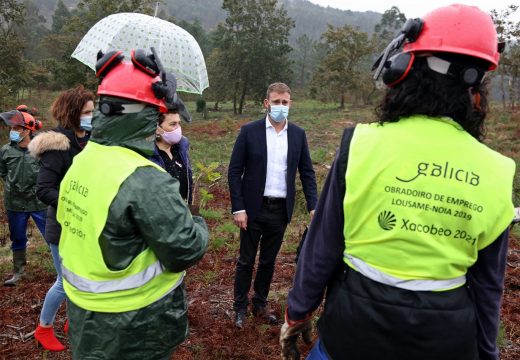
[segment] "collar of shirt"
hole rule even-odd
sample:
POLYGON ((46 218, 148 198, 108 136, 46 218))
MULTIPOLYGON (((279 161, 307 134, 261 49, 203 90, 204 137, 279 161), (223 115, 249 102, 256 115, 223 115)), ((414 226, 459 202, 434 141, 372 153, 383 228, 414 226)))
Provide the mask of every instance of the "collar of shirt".
MULTIPOLYGON (((271 128, 275 129, 274 128, 274 127, 271 123, 269 119, 269 115, 267 114, 265 119, 266 123, 266 129, 271 128)), ((287 131, 288 125, 288 119, 286 119, 284 127, 281 132, 287 131)))
POLYGON ((286 198, 287 190, 287 181, 286 183, 287 167, 288 139, 288 123, 286 122, 285 127, 279 132, 275 132, 277 131, 266 116, 266 134, 267 156, 266 181, 265 180, 264 196, 280 198, 286 198))

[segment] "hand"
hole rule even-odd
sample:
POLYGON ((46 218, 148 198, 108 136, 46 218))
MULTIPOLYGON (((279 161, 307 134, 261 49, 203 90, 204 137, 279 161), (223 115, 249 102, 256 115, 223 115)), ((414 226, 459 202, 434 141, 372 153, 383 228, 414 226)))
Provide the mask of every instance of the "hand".
POLYGON ((300 321, 293 321, 288 318, 286 309, 285 322, 281 329, 280 334, 281 356, 283 360, 300 360, 300 353, 297 346, 297 341, 300 334, 301 334, 303 340, 306 344, 310 344, 312 341, 312 329, 311 316, 309 316, 305 319, 300 321))
POLYGON ((315 213, 315 210, 312 210, 309 212, 311 220, 311 222, 313 218, 315 213))
POLYGON ((241 212, 233 215, 233 220, 235 225, 241 229, 243 230, 247 230, 247 220, 248 218, 246 212, 241 212))

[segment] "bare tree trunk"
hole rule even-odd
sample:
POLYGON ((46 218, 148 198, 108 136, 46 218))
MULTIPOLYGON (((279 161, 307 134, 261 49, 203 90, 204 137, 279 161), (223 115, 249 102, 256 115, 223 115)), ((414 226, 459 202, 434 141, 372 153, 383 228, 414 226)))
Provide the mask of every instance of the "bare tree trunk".
POLYGON ((242 114, 243 109, 245 102, 245 97, 247 90, 247 81, 246 81, 243 86, 240 99, 239 112, 239 114, 242 114))
POLYGON ((236 116, 237 112, 237 100, 238 86, 238 82, 235 82, 235 87, 233 95, 233 112, 236 116))
POLYGON ((504 76, 503 72, 500 76, 500 84, 502 104, 504 111, 506 108, 506 102, 505 89, 504 85, 505 79, 504 80, 504 76))
POLYGON ((344 109, 345 107, 345 97, 343 93, 341 96, 340 105, 340 109, 344 109))

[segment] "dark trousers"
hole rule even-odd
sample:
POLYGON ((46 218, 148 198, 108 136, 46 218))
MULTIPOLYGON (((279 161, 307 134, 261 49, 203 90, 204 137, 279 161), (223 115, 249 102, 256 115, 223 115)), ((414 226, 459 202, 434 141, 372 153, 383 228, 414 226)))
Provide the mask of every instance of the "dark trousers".
POLYGON ((45 226, 46 212, 45 210, 39 211, 30 211, 26 212, 22 211, 13 211, 7 210, 8 223, 9 223, 10 238, 12 242, 11 248, 13 251, 24 250, 27 245, 27 229, 29 218, 31 217, 43 236, 45 232, 45 226))
POLYGON ((260 244, 260 249, 259 262, 254 283, 254 295, 252 301, 254 307, 261 307, 266 306, 268 294, 274 271, 276 257, 281 247, 285 230, 287 226, 287 217, 285 200, 280 200, 273 203, 268 203, 264 201, 259 215, 252 221, 248 222, 248 226, 246 231, 240 230, 240 251, 237 263, 234 290, 234 311, 246 312, 248 301, 248 295, 251 284, 256 255, 260 244))
POLYGON ((347 354, 349 360, 441 360, 478 360, 476 322, 473 304, 466 286, 447 291, 412 291, 393 287, 373 281, 348 268, 342 279, 330 286, 324 311, 318 323, 318 331, 323 347, 331 359, 345 359, 347 354))

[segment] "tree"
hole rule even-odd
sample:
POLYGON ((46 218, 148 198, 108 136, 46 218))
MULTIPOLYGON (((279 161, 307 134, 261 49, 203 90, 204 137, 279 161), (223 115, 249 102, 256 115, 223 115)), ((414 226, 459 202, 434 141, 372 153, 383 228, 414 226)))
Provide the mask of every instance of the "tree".
POLYGON ((406 16, 400 12, 399 8, 393 5, 390 9, 385 11, 380 21, 374 28, 374 38, 376 39, 377 49, 378 51, 382 51, 388 43, 390 43, 397 33, 402 27, 406 21, 406 16))
POLYGON ((16 31, 19 35, 21 37, 25 38, 25 43, 24 56, 32 62, 38 62, 40 58, 39 51, 40 51, 39 46, 42 40, 49 32, 45 25, 46 21, 44 17, 39 14, 39 9, 32 0, 24 0, 23 2, 25 10, 24 13, 24 22, 16 27, 16 31))
POLYGON ((184 20, 175 21, 171 21, 176 24, 191 34, 195 39, 199 45, 203 54, 205 58, 211 53, 213 46, 210 35, 205 31, 199 19, 196 19, 192 22, 188 22, 184 20))
POLYGON ((292 57, 294 64, 296 85, 304 87, 310 79, 317 65, 318 61, 316 61, 317 55, 316 41, 313 40, 305 34, 297 38, 292 57))
POLYGON ((221 50, 219 48, 215 48, 211 53, 209 57, 206 58, 206 62, 208 73, 208 77, 210 80, 210 87, 204 91, 206 98, 214 102, 213 110, 218 111, 220 102, 230 98, 233 96, 232 87, 229 86, 228 69, 226 61, 225 62, 226 57, 221 54, 221 50))
POLYGON ((0 0, 0 107, 4 108, 11 105, 10 103, 16 95, 22 86, 21 76, 24 72, 23 67, 23 51, 25 44, 24 39, 16 33, 15 29, 24 23, 24 13, 25 9, 24 5, 15 0, 0 0))
POLYGON ((327 49, 326 55, 320 63, 314 75, 313 82, 313 87, 317 95, 323 99, 339 98, 341 110, 345 107, 345 98, 348 92, 352 92, 362 87, 366 80, 365 74, 369 72, 368 66, 373 46, 366 33, 357 30, 348 25, 341 28, 335 28, 329 25, 328 30, 322 35, 322 39, 327 49))
MULTIPOLYGON (((55 89, 61 89, 73 86, 77 84, 83 84, 91 88, 95 87, 97 81, 91 69, 86 66, 81 64, 76 59, 70 58, 73 51, 82 38, 94 24, 103 18, 114 13, 123 12, 138 12, 148 14, 153 14, 155 3, 153 0, 122 0, 115 2, 111 0, 81 0, 78 4, 77 8, 70 12, 70 16, 66 16, 59 5, 57 6, 54 18, 59 19, 64 19, 64 23, 61 27, 61 32, 51 34, 44 39, 44 42, 47 56, 44 60, 44 66, 52 73, 52 87, 55 89)), ((58 21, 56 28, 60 26, 58 21)))
POLYGON ((265 97, 265 90, 270 83, 276 81, 288 81, 291 77, 290 62, 287 55, 291 50, 288 41, 289 32, 294 26, 293 20, 288 17, 285 9, 277 4, 277 0, 224 0, 222 7, 229 13, 224 24, 220 24, 215 34, 216 46, 220 49, 218 53, 219 59, 214 63, 218 64, 227 63, 225 76, 230 83, 233 100, 234 113, 241 114, 245 103, 246 96, 250 96, 258 101, 265 97))
POLYGON ((512 20, 514 13, 519 10, 519 6, 515 5, 511 5, 501 11, 493 10, 491 13, 494 23, 496 24, 499 41, 505 42, 505 50, 501 57, 498 69, 498 73, 500 77, 500 85, 502 96, 502 102, 504 109, 506 106, 506 93, 509 97, 510 105, 513 109, 520 100, 520 22, 516 22, 512 20))
POLYGON ((59 0, 56 6, 55 12, 54 13, 52 17, 53 20, 52 25, 52 33, 56 34, 60 33, 67 22, 71 15, 70 11, 69 11, 65 5, 62 0, 59 0))

